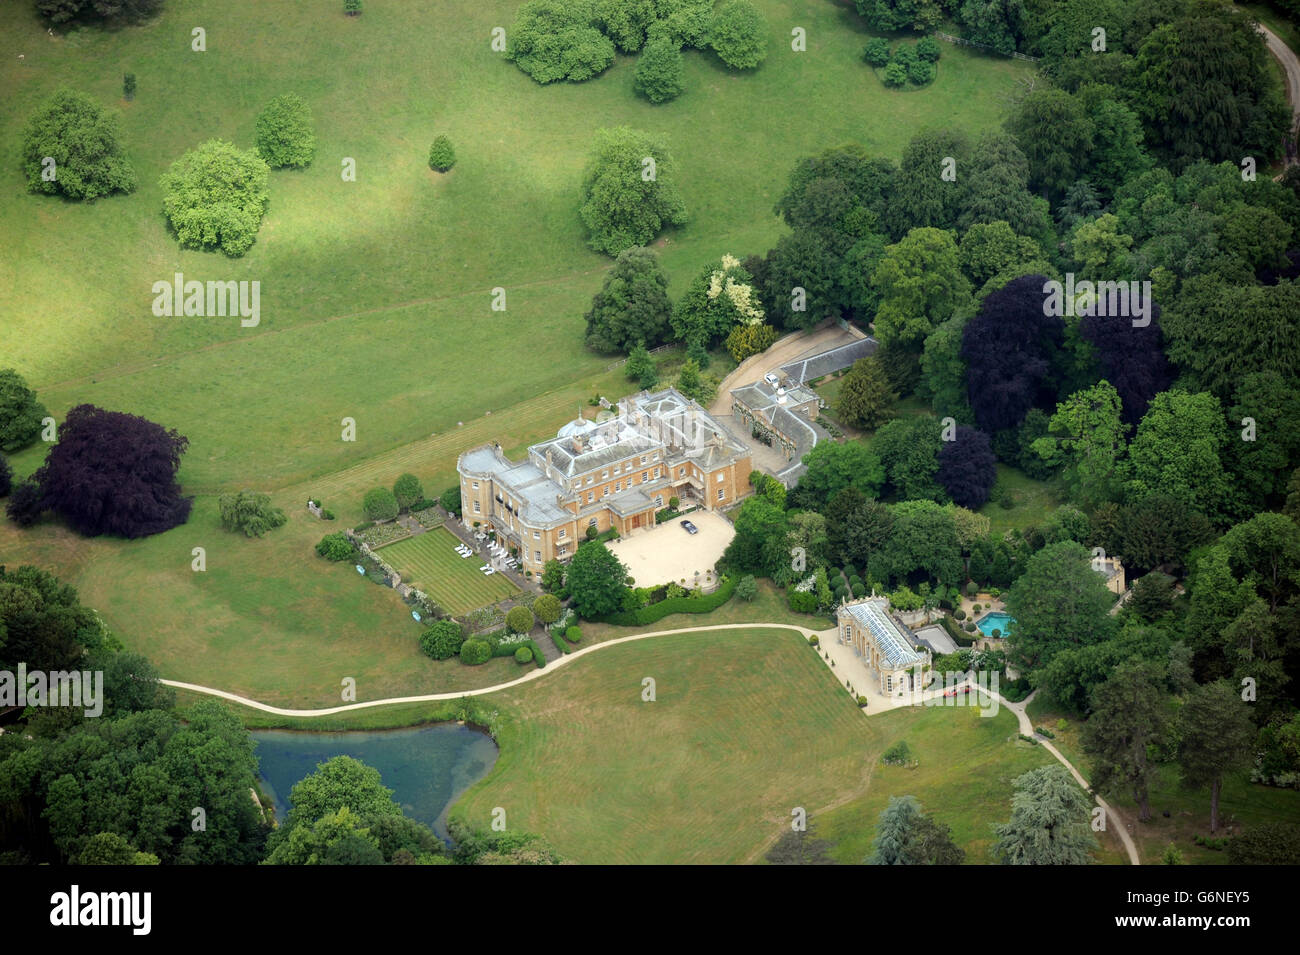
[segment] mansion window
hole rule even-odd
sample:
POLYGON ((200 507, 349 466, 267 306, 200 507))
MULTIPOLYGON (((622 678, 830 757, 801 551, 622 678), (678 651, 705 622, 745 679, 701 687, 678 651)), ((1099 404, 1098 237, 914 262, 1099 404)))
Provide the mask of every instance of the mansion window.
POLYGON ((718 500, 723 500, 725 496, 725 488, 719 488, 717 494, 718 500))
POLYGON ((539 550, 535 550, 534 555, 534 563, 541 563, 541 553, 539 550))
POLYGON ((660 468, 656 467, 655 469, 654 467, 654 476, 656 479, 660 477, 660 468))
POLYGON ((646 455, 642 455, 640 458, 640 464, 644 465, 646 464, 648 459, 646 455))
POLYGON ((622 482, 615 482, 614 488, 616 492, 621 491, 622 489, 622 482))
POLYGON ((594 479, 594 475, 587 475, 585 483, 587 485, 591 485, 594 479))
POLYGON ((589 521, 589 526, 593 526, 597 525, 597 518, 592 516, 589 521))
POLYGON ((649 471, 644 471, 646 472, 642 472, 641 479, 642 482, 645 482, 649 480, 649 471))
POLYGON ((540 535, 539 531, 534 530, 533 532, 533 536, 534 540, 538 540, 540 539, 540 535))
POLYGON ((567 532, 565 528, 561 528, 558 533, 557 538, 561 539, 565 538, 567 532))
POLYGON ((654 499, 655 505, 662 508, 663 502, 662 495, 656 495, 654 499))
POLYGON ((476 500, 473 503, 473 510, 475 514, 481 513, 480 501, 476 500))
POLYGON ((560 557, 566 556, 567 552, 568 544, 564 544, 560 545, 557 551, 557 555, 560 557))
POLYGON ((590 504, 594 502, 594 492, 588 492, 587 497, 587 503, 590 504))
POLYGON ((722 483, 724 479, 725 475, 723 472, 719 472, 716 479, 718 483, 722 483))
POLYGON ((479 483, 476 481, 472 483, 472 488, 475 490, 479 489, 479 483))

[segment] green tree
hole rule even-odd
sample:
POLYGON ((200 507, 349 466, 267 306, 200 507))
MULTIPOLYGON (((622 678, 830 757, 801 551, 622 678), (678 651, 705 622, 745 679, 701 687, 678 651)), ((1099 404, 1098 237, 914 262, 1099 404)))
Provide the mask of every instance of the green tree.
POLYGON ((1155 769, 1148 760, 1148 749, 1163 742, 1169 723, 1163 668, 1150 662, 1135 660, 1120 665, 1107 681, 1093 691, 1092 713, 1084 727, 1084 748, 1092 757, 1092 784, 1099 792, 1127 788, 1138 807, 1140 821, 1150 821, 1149 788, 1155 769))
POLYGON ((420 647, 425 654, 436 660, 444 660, 458 655, 465 640, 465 634, 462 626, 452 620, 443 620, 435 623, 424 631, 420 638, 420 647))
POLYGON ((967 318, 964 314, 959 313, 940 324, 926 337, 920 362, 922 377, 917 389, 918 395, 928 397, 931 409, 940 417, 952 417, 959 423, 968 424, 974 421, 967 397, 968 387, 966 366, 960 355, 964 330, 967 318))
POLYGON ((928 579, 947 585, 955 585, 963 578, 961 552, 953 510, 930 501, 912 500, 889 506, 892 517, 888 537, 868 567, 870 578, 884 584, 903 583, 914 574, 921 573, 928 579))
POLYGON ((1092 387, 1075 393, 1059 404, 1050 421, 1050 435, 1034 441, 1033 450, 1053 468, 1063 464, 1065 478, 1076 500, 1091 508, 1113 498, 1118 490, 1121 463, 1128 427, 1122 420, 1122 402, 1116 389, 1104 380, 1092 387))
POLYGON ((666 148, 660 141, 629 126, 597 130, 592 156, 583 175, 581 216, 590 233, 589 244, 594 249, 613 256, 633 246, 644 246, 666 226, 684 224, 687 219, 685 207, 675 185, 676 167, 666 148))
POLYGON ((455 166, 456 158, 454 147, 449 137, 444 134, 437 135, 431 145, 428 160, 430 168, 438 172, 445 173, 455 166))
POLYGON ((890 59, 890 47, 889 40, 884 37, 872 37, 867 42, 863 52, 863 59, 872 66, 878 68, 886 67, 890 59))
POLYGON ((706 406, 711 403, 716 395, 718 384, 717 380, 713 376, 701 373, 697 362, 693 359, 688 359, 684 364, 680 372, 675 386, 680 393, 689 399, 693 399, 702 406, 706 406))
POLYGON ((855 362, 845 377, 836 410, 846 425, 873 431, 892 416, 892 406, 899 398, 890 388, 888 379, 878 360, 872 355, 855 362))
POLYGON ((615 44, 597 28, 595 0, 529 0, 517 9, 515 20, 508 32, 506 57, 537 82, 544 84, 561 80, 581 82, 599 74, 611 65, 615 56, 615 44))
POLYGON ((582 544, 568 566, 566 583, 574 608, 583 618, 592 619, 617 611, 621 605, 623 595, 628 585, 628 574, 626 566, 600 542, 582 544))
POLYGON ((281 508, 272 505, 270 496, 264 493, 242 490, 236 494, 221 495, 218 500, 221 523, 226 530, 243 532, 248 537, 261 537, 270 530, 280 527, 287 522, 287 516, 281 508))
POLYGON ((357 817, 376 815, 401 816, 401 808, 392 800, 392 791, 383 785, 379 771, 349 756, 337 756, 317 765, 315 771, 292 787, 288 800, 291 806, 284 823, 275 830, 268 844, 273 851, 268 860, 274 859, 274 848, 287 842, 290 835, 301 826, 310 830, 317 820, 346 808, 357 817))
POLYGON ((541 576, 540 584, 543 590, 548 593, 554 593, 562 588, 564 583, 564 564, 553 558, 545 562, 541 576))
POLYGON ((671 39, 658 39, 647 43, 638 60, 634 76, 633 86, 635 91, 653 103, 660 104, 676 98, 685 90, 684 67, 684 58, 680 49, 671 39))
POLYGON ((758 591, 757 583, 753 575, 744 575, 737 583, 734 593, 740 599, 748 603, 753 601, 757 595, 758 591))
POLYGON ((969 300, 970 286, 961 270, 958 250, 951 233, 935 228, 912 229, 903 240, 887 248, 871 279, 881 296, 874 324, 877 338, 885 345, 896 344, 919 352, 925 338, 939 323, 951 318, 954 310, 969 300))
POLYGON ((90 838, 77 861, 79 865, 137 865, 160 864, 156 855, 138 852, 121 836, 114 832, 101 832, 90 838))
POLYGON ((886 475, 886 486, 904 500, 920 500, 941 501, 946 499, 946 494, 935 479, 938 468, 938 455, 943 445, 940 423, 926 416, 904 416, 888 422, 879 428, 872 441, 872 449, 879 457, 886 475))
POLYGON ((1091 862, 1091 852, 1099 847, 1089 828, 1090 800, 1063 766, 1049 765, 1024 774, 1015 779, 1010 822, 997 828, 998 838, 992 850, 1003 864, 1022 865, 1083 865, 1091 862))
POLYGON ((767 56, 767 22, 750 0, 726 0, 716 11, 710 21, 707 34, 707 42, 725 64, 734 69, 755 69, 767 56))
POLYGON ((377 840, 364 825, 358 814, 346 804, 309 823, 302 822, 292 830, 287 838, 277 844, 264 862, 269 865, 381 865, 384 860, 377 840))
POLYGON ((258 153, 271 168, 304 167, 311 163, 315 155, 316 143, 311 112, 306 102, 298 95, 290 93, 278 96, 271 100, 257 117, 255 134, 258 153))
POLYGON ((586 324, 585 340, 588 347, 603 354, 630 353, 638 343, 650 349, 668 340, 671 333, 670 324, 672 305, 667 294, 668 279, 654 251, 638 246, 624 250, 619 254, 585 316, 586 324))
POLYGON ((1179 716, 1180 739, 1178 757, 1184 784, 1199 789, 1209 787, 1211 795, 1210 832, 1217 832, 1219 819, 1218 810, 1224 775, 1249 768, 1255 731, 1238 690, 1225 680, 1196 687, 1188 696, 1179 716))
POLYGON ((733 256, 724 253, 717 265, 706 265, 696 276, 674 308, 671 319, 674 337, 691 345, 707 346, 726 337, 737 324, 759 324, 765 316, 762 304, 754 288, 752 274, 733 256))
POLYGON ((14 368, 0 369, 0 451, 13 452, 27 446, 39 436, 43 420, 48 414, 47 408, 37 400, 36 394, 14 368))
POLYGON ((872 855, 865 862, 871 865, 958 865, 964 860, 965 852, 952 841, 950 827, 935 822, 921 811, 921 806, 914 796, 891 797, 888 806, 880 813, 872 855))
POLYGON ((725 551, 724 560, 728 568, 744 573, 751 573, 785 581, 790 577, 791 556, 786 545, 790 528, 788 516, 784 510, 764 497, 756 495, 744 501, 735 519, 735 535, 725 551))
POLYGON ((839 443, 827 441, 820 442, 803 457, 802 461, 807 469, 801 477, 791 499, 793 506, 818 509, 845 487, 854 487, 871 497, 875 497, 884 481, 885 473, 878 457, 863 444, 856 442, 839 443))
POLYGON ((400 510, 409 510, 424 500, 424 490, 422 484, 414 474, 404 473, 394 482, 393 493, 400 510))
POLYGON ((1027 560, 1024 572, 1014 583, 1005 598, 1008 611, 1016 620, 1016 625, 1008 640, 1011 660, 1023 671, 1039 669, 1050 663, 1053 656, 1062 650, 1102 642, 1112 635, 1115 620, 1108 615, 1115 598, 1107 589, 1101 575, 1091 568, 1089 551, 1075 541, 1062 541, 1045 547, 1027 560))
POLYGON ((1190 394, 1176 389, 1155 395, 1129 447, 1129 479, 1126 492, 1133 499, 1157 491, 1178 497, 1184 504, 1213 518, 1222 513, 1230 494, 1222 460, 1222 452, 1227 440, 1223 411, 1218 399, 1207 393, 1190 394))
POLYGON ((1030 171, 1029 186, 1049 197, 1059 197, 1080 176, 1085 158, 1092 149, 1094 128, 1083 104, 1069 93, 1060 89, 1047 87, 1034 90, 1022 99, 1006 122, 1007 129, 1014 137, 1029 162, 1030 171))
POLYGON ((23 169, 29 191, 81 200, 94 199, 120 192, 132 192, 136 185, 135 173, 120 144, 120 126, 115 116, 84 94, 63 87, 43 104, 28 122, 22 146, 23 169))
POLYGON ((641 49, 646 39, 646 30, 656 18, 655 3, 651 0, 597 0, 595 8, 595 23, 617 46, 622 52, 632 53, 641 49))
POLYGON ((394 493, 386 488, 376 488, 367 492, 363 500, 363 508, 368 518, 373 521, 383 521, 395 519, 399 512, 399 506, 394 493))
POLYGON ((213 139, 188 152, 173 164, 161 179, 164 212, 184 247, 211 250, 219 248, 229 256, 236 257, 245 253, 253 244, 269 199, 267 188, 270 167, 253 150, 241 151, 231 143, 213 139))
POLYGON ((1185 6, 1174 17, 1153 29, 1141 44, 1134 66, 1134 98, 1153 151, 1176 168, 1198 159, 1238 161, 1243 155, 1274 156, 1291 118, 1272 78, 1268 55, 1250 20, 1242 20, 1229 5, 1198 4, 1185 6), (1187 56, 1188 49, 1197 51, 1195 56, 1187 56))

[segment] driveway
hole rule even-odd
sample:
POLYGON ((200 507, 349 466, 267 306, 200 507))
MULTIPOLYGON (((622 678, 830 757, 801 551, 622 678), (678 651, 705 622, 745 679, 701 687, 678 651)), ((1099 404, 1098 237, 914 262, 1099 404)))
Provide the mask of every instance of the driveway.
POLYGON ((636 586, 654 586, 674 582, 689 588, 695 585, 697 571, 701 576, 714 567, 735 535, 734 526, 718 513, 699 510, 610 543, 606 546, 627 566, 636 586), (690 534, 680 526, 687 519, 698 528, 697 534, 690 534))
POLYGON ((821 351, 859 340, 864 336, 859 332, 843 330, 831 319, 813 329, 792 333, 780 339, 762 353, 749 357, 721 382, 717 397, 708 410, 713 415, 730 415, 732 410, 730 391, 760 379, 769 372, 777 371, 781 366, 809 353, 821 351))

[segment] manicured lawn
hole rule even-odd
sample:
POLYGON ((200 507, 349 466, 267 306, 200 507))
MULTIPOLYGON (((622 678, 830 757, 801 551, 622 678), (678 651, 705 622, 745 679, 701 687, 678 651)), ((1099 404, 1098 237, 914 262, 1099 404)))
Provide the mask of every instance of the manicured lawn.
POLYGON ((381 548, 379 555, 402 575, 403 581, 429 594, 438 605, 456 615, 496 602, 518 591, 505 575, 485 576, 479 569, 482 564, 480 557, 463 558, 454 550, 459 541, 451 532, 441 528, 381 548))
POLYGON ((1050 758, 1043 750, 1011 742, 1015 725, 1009 714, 985 720, 964 709, 907 710, 875 717, 863 717, 812 652, 790 633, 759 629, 751 632, 670 636, 604 650, 532 684, 491 696, 506 716, 498 765, 453 810, 472 824, 486 825, 493 807, 505 808, 509 826, 546 833, 563 854, 583 863, 756 862, 790 822, 791 808, 804 806, 819 835, 835 838, 840 861, 860 861, 887 796, 914 793, 951 824, 974 862, 980 860, 989 827, 1009 814, 1010 779, 1050 758), (879 764, 880 752, 902 734, 920 752, 921 768, 892 775, 879 764), (641 702, 641 679, 656 679, 657 701, 641 702))

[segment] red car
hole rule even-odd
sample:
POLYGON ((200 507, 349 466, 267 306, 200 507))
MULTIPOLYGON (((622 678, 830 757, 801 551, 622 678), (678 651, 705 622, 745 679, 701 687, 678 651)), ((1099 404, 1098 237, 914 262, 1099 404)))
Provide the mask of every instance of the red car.
MULTIPOLYGON (((946 691, 943 695, 945 698, 952 697, 956 697, 958 694, 958 688, 954 687, 946 691)), ((966 695, 970 694, 971 690, 970 686, 966 686, 961 688, 966 695)))

